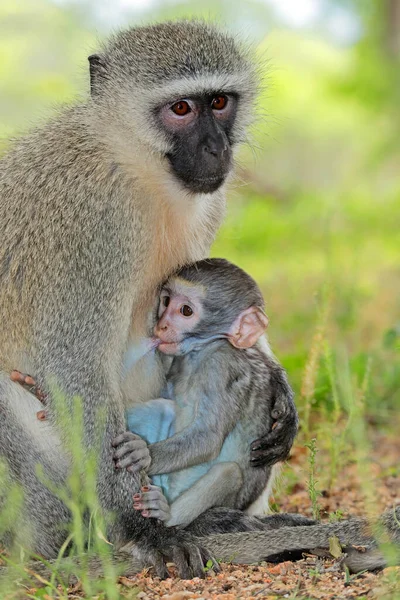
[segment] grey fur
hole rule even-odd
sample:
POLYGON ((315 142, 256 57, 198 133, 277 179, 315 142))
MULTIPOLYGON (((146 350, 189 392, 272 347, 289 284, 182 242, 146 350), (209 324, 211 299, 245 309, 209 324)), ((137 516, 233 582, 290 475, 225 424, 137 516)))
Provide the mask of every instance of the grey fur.
MULTIPOLYGON (((0 313, 3 321, 0 330, 0 453, 10 467, 11 476, 24 488, 25 501, 20 530, 16 527, 10 534, 29 543, 30 548, 48 558, 55 556, 67 533, 62 527, 69 517, 63 504, 36 479, 35 464, 40 462, 56 485, 64 481, 69 469, 69 458, 62 445, 69 435, 60 426, 51 392, 49 396, 47 433, 54 442, 52 453, 43 448, 40 426, 34 416, 35 398, 7 378, 11 368, 32 373, 42 390, 49 392, 52 380, 62 391, 68 411, 74 394, 83 398, 84 444, 89 451, 100 441, 95 429, 100 409, 105 411, 105 423, 101 438, 98 496, 103 509, 117 515, 108 528, 111 541, 118 547, 132 539, 139 541, 140 557, 147 564, 158 564, 158 574, 165 575, 164 557, 177 557, 181 576, 202 575, 202 561, 208 554, 193 546, 188 533, 165 529, 159 522, 145 520, 133 510, 132 496, 139 482, 126 471, 114 471, 111 440, 125 428, 124 406, 134 400, 126 395, 121 379, 123 357, 129 338, 145 333, 148 324, 143 309, 154 296, 157 282, 184 263, 206 256, 224 213, 224 195, 222 189, 207 195, 187 193, 172 175, 166 156, 170 143, 156 120, 154 109, 161 102, 215 87, 237 91, 238 97, 249 98, 255 94, 254 74, 246 55, 232 38, 203 23, 184 22, 133 29, 117 34, 104 48, 104 57, 91 60, 92 98, 81 104, 61 110, 50 122, 15 143, 0 163, 0 313), (13 408, 18 402, 27 407, 31 422, 13 408), (177 550, 179 546, 190 549, 188 561, 177 550)), ((241 139, 250 106, 243 106, 237 112, 232 141, 241 139)), ((158 386, 161 380, 155 363, 151 382, 158 386)))

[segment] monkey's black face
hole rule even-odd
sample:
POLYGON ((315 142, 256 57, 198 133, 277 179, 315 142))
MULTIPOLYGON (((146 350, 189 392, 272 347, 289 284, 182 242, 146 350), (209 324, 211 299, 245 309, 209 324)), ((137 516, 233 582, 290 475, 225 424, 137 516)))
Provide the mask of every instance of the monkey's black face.
POLYGON ((162 107, 160 111, 161 120, 172 140, 173 149, 167 156, 174 173, 187 189, 195 193, 211 193, 215 191, 223 184, 232 166, 232 153, 230 136, 236 115, 237 99, 234 95, 227 95, 219 93, 208 95, 181 99, 162 107))

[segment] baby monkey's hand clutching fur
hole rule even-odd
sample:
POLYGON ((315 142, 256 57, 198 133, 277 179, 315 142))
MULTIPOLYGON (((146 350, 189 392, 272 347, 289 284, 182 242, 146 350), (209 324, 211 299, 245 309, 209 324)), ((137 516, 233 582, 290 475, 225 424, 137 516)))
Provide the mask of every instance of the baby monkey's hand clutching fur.
POLYGON ((274 420, 271 430, 261 438, 254 441, 251 445, 251 454, 250 463, 252 467, 271 466, 288 458, 291 449, 298 430, 298 414, 293 399, 293 393, 290 387, 283 379, 279 384, 286 389, 283 394, 276 397, 274 407, 271 412, 271 415, 274 420))

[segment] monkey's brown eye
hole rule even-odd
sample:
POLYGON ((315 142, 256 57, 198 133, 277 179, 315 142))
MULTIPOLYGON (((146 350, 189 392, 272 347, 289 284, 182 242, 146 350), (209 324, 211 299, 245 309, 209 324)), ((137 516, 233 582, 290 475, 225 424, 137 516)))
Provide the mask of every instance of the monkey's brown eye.
POLYGON ((226 105, 228 101, 228 98, 224 95, 220 95, 213 98, 211 105, 213 110, 222 110, 226 105))
POLYGON ((168 296, 164 296, 163 299, 163 305, 164 307, 168 307, 168 306, 170 302, 170 297, 168 296))
POLYGON ((177 115, 180 116, 184 116, 190 112, 191 112, 191 109, 187 101, 180 101, 171 106, 171 110, 177 115))
POLYGON ((193 311, 191 307, 187 305, 183 305, 180 309, 181 314, 186 317, 189 317, 193 315, 193 311))

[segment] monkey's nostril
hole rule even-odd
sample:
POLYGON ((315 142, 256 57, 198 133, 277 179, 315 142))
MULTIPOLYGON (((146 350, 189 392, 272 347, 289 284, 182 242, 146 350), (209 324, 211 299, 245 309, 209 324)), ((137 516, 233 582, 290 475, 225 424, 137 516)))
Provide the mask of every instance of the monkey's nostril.
POLYGON ((214 145, 205 145, 203 149, 204 149, 204 152, 210 154, 214 156, 218 156, 219 152, 218 153, 218 148, 214 145))
POLYGON ((215 157, 219 159, 220 159, 224 158, 229 148, 228 144, 224 143, 223 144, 217 143, 208 143, 203 146, 203 152, 206 154, 210 154, 215 157))

